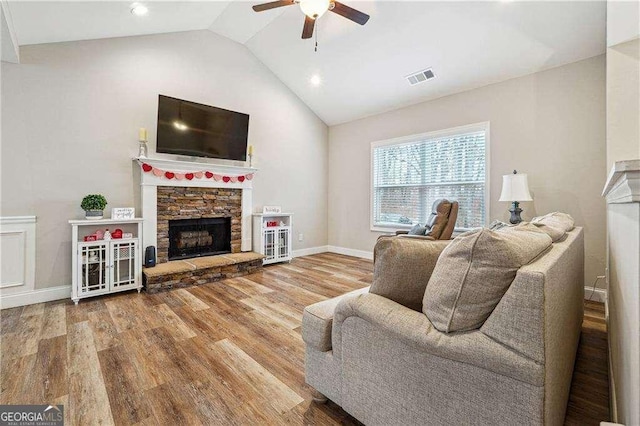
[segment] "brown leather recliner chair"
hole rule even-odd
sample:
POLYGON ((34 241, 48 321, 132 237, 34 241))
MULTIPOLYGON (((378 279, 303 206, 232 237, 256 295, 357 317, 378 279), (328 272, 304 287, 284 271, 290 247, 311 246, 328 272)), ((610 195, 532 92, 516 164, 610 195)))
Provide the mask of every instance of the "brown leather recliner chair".
POLYGON ((427 230, 425 235, 408 235, 408 230, 397 231, 395 235, 406 237, 433 240, 450 240, 454 229, 457 218, 459 205, 457 201, 450 201, 446 199, 437 199, 432 206, 432 211, 425 225, 427 230))

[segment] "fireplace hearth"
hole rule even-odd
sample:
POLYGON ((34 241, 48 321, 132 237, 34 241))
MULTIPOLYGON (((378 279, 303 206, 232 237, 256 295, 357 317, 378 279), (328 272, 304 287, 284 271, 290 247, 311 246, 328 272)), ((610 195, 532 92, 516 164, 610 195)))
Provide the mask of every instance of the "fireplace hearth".
POLYGON ((214 218, 188 219, 169 220, 169 241, 168 256, 169 260, 187 259, 197 257, 231 253, 231 217, 218 217, 214 218))

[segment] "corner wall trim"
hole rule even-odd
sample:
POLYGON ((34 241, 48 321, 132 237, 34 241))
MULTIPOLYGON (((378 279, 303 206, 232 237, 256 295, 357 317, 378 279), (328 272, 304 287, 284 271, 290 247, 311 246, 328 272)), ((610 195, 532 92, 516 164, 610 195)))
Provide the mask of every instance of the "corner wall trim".
POLYGON ((373 252, 366 251, 347 248, 343 247, 333 246, 328 246, 328 251, 334 253, 350 256, 362 258, 370 260, 373 260, 373 252))
POLYGON ((60 286, 35 290, 26 292, 8 295, 0 297, 0 308, 3 309, 40 303, 63 299, 70 299, 71 295, 71 285, 66 285, 64 286, 60 286))
POLYGON ((307 256, 315 254, 324 253, 329 251, 328 246, 324 245, 326 246, 320 246, 301 249, 295 250, 292 251, 292 255, 294 258, 297 257, 307 256))
POLYGON ((585 291, 584 298, 586 300, 590 300, 596 302, 605 303, 607 299, 607 293, 605 289, 598 288, 588 287, 584 287, 584 293, 585 291))

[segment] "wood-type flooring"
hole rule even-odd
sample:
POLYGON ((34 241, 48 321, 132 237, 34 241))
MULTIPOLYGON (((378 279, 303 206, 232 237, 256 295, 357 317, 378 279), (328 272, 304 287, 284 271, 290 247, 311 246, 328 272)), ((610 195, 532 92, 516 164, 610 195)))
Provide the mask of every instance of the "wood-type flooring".
MULTIPOLYGON (((304 306, 369 285, 372 279, 372 261, 334 254, 325 253, 293 259, 291 263, 270 266, 255 274, 198 286, 150 295, 133 292, 82 300, 78 306, 66 300, 1 310, 1 383, 0 404, 64 404, 66 425, 192 425, 318 424, 360 424, 334 403, 320 404, 312 402, 312 390, 304 383, 304 344, 301 337, 302 313, 304 306)), ((588 302, 567 416, 567 424, 595 425, 609 417, 606 358, 606 332, 602 305, 588 302)))

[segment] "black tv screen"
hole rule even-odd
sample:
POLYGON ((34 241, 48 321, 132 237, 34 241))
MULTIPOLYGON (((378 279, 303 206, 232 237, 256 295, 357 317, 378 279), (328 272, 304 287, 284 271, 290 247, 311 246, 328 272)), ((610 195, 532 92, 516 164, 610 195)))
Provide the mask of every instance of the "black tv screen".
POLYGON ((156 152, 163 153, 244 161, 246 157, 249 119, 249 115, 219 108, 182 100, 162 95, 159 95, 157 138, 156 152))

